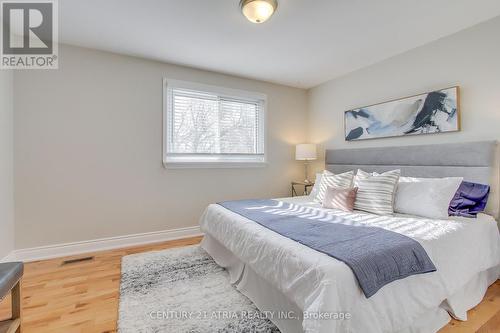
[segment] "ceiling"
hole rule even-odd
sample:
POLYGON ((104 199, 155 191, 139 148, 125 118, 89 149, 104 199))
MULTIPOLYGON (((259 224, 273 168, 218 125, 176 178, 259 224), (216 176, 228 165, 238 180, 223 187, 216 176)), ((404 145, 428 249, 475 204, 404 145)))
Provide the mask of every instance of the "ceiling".
POLYGON ((260 25, 253 24, 246 20, 239 10, 239 0, 59 0, 60 41, 64 43, 109 51, 240 76, 304 88, 309 88, 331 79, 380 61, 494 17, 500 15, 500 0, 279 0, 278 10, 270 20, 260 25))

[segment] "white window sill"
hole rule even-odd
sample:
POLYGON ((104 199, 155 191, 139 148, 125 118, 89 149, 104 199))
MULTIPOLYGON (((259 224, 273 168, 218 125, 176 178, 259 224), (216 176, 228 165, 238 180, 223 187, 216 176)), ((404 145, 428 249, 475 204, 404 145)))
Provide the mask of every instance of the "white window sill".
POLYGON ((196 162, 190 161, 191 162, 182 161, 168 162, 164 160, 163 164, 166 169, 191 169, 214 168, 259 168, 266 167, 268 163, 266 162, 250 162, 246 161, 244 162, 228 161, 204 162, 200 161, 196 162))

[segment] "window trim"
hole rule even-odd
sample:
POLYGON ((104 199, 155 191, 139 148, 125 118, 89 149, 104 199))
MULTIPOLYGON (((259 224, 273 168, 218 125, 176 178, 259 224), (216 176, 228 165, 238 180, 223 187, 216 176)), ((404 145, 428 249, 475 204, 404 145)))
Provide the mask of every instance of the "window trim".
POLYGON ((163 78, 163 118, 162 122, 163 126, 163 140, 162 145, 163 157, 162 161, 165 168, 245 168, 265 167, 268 163, 267 158, 267 95, 261 93, 236 89, 222 87, 172 79, 163 78), (239 158, 247 154, 227 154, 227 158, 221 158, 224 154, 207 154, 207 159, 196 159, 195 155, 204 155, 202 154, 186 154, 185 157, 176 157, 173 155, 184 155, 182 154, 168 153, 168 131, 169 125, 168 121, 169 117, 168 112, 168 88, 186 89, 216 94, 223 97, 246 100, 253 102, 257 100, 261 101, 260 116, 262 120, 259 131, 263 137, 263 154, 249 154, 246 156, 262 156, 261 160, 254 158, 247 161, 243 158, 239 158))

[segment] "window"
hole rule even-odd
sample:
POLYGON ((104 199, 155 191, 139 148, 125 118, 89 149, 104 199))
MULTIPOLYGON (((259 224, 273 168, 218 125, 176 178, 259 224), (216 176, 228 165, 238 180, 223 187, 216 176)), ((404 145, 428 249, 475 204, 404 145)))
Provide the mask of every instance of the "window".
POLYGON ((166 167, 237 167, 260 166, 264 165, 266 161, 265 150, 265 114, 266 96, 261 94, 224 88, 171 80, 165 80, 164 135, 164 163, 166 167))

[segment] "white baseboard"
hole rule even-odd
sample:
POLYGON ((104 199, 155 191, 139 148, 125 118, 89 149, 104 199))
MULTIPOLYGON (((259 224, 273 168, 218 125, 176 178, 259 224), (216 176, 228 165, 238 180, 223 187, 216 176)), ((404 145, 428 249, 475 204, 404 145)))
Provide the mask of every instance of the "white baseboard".
POLYGON ((13 261, 15 261, 14 251, 11 251, 8 255, 1 259, 0 258, 0 263, 8 262, 13 261))
POLYGON ((0 262, 11 261, 19 261, 28 262, 55 258, 75 255, 87 253, 122 248, 142 245, 198 236, 203 235, 199 226, 137 234, 113 237, 84 241, 69 243, 52 245, 25 249, 17 249, 10 253, 7 257, 3 258, 0 262))

